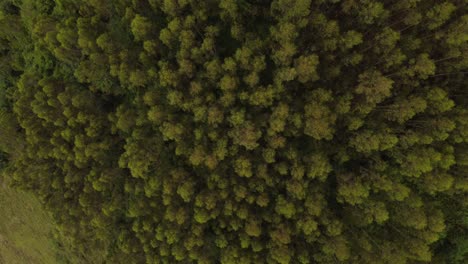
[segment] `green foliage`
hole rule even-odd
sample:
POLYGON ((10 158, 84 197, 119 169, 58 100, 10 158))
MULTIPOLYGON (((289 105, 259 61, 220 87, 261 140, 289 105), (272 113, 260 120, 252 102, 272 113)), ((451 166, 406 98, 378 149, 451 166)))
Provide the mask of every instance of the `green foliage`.
POLYGON ((111 263, 356 263, 465 263, 466 257, 466 206, 468 158, 468 120, 466 80, 468 41, 466 3, 456 0, 437 1, 325 0, 220 0, 206 1, 184 0, 67 0, 53 1, 7 0, 0 3, 0 148, 16 186, 34 192, 54 217, 61 232, 72 239, 75 249, 83 252, 92 245, 111 263))

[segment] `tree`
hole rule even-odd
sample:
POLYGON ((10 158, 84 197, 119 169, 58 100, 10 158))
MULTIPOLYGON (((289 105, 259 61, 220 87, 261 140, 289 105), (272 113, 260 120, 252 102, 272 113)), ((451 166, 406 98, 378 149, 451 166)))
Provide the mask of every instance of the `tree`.
POLYGON ((174 0, 86 0, 34 1, 3 0, 0 4, 0 161, 14 185, 37 195, 81 256, 94 249, 109 262, 122 263, 364 263, 466 263, 466 218, 468 118, 466 84, 467 18, 463 1, 377 0, 230 0, 210 1, 174 0))

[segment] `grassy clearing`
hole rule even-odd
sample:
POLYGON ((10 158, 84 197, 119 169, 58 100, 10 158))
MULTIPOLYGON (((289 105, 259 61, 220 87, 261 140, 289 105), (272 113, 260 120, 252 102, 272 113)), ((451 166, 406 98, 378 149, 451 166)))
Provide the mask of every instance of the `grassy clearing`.
POLYGON ((54 228, 51 218, 42 208, 37 199, 31 194, 15 190, 9 187, 7 183, 0 178, 0 264, 47 264, 78 263, 83 262, 68 252, 61 246, 60 239, 56 239, 53 234, 54 228))

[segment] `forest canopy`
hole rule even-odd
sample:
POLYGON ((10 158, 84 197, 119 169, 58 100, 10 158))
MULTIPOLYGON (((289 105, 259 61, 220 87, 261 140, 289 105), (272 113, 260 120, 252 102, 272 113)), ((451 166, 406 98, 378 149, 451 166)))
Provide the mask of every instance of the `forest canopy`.
POLYGON ((59 230, 73 241, 76 251, 99 250, 107 263, 294 264, 331 263, 376 264, 434 263, 461 264, 468 260, 468 1, 464 0, 50 0, 0 0, 0 162, 5 176, 11 178, 14 186, 34 193, 53 216, 59 230))

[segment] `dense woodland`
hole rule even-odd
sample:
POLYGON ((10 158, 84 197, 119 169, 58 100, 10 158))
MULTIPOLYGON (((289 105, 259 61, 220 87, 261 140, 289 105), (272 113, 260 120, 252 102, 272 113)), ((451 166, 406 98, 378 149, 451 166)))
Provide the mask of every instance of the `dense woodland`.
POLYGON ((0 145, 4 176, 12 178, 14 186, 33 192, 53 215, 60 232, 74 240, 74 250, 84 255, 91 250, 99 251, 107 263, 293 264, 332 263, 374 264, 435 263, 457 264, 468 263, 468 0, 58 0, 0 0, 0 145))

